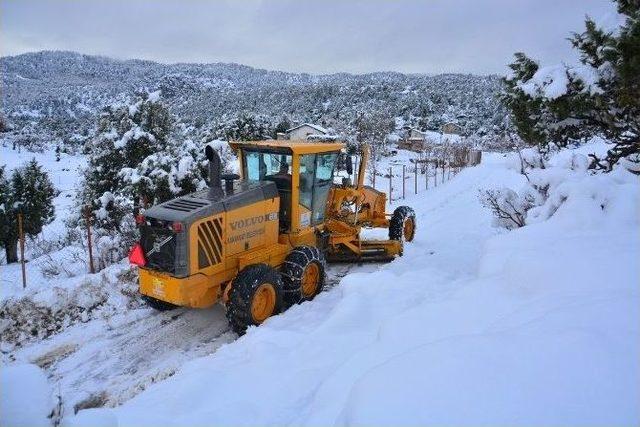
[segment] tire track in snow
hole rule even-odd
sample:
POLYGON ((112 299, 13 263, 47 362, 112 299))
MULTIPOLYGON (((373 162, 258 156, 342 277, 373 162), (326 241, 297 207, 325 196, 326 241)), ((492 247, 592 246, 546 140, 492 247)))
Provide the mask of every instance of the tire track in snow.
MULTIPOLYGON (((149 309, 132 310, 108 319, 93 319, 86 323, 76 324, 41 342, 34 343, 17 350, 12 356, 19 361, 36 363, 46 370, 56 392, 60 394, 64 408, 64 416, 72 416, 77 410, 95 407, 115 407, 134 397, 151 385, 172 376, 183 364, 193 359, 214 353, 218 348, 237 339, 237 335, 230 330, 222 306, 216 305, 208 309, 178 309, 166 312, 156 312, 149 309)), ((350 272, 361 267, 351 264, 333 264, 328 267, 325 291, 333 288, 350 272)))

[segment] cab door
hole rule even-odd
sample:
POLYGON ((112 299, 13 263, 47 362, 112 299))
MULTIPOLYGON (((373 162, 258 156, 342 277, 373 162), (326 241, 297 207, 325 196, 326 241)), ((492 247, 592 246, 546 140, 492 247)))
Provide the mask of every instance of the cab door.
POLYGON ((313 227, 324 222, 327 199, 333 182, 333 175, 335 165, 339 152, 329 152, 331 153, 307 154, 297 156, 299 164, 299 169, 297 191, 298 189, 297 200, 298 206, 297 220, 300 231, 313 227))

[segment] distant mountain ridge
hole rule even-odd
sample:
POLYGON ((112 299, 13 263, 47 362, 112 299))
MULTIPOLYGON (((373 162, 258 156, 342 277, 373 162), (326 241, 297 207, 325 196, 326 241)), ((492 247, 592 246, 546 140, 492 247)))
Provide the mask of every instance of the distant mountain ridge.
POLYGON ((265 115, 277 121, 285 117, 292 122, 310 121, 340 130, 346 128, 361 114, 381 111, 393 117, 404 117, 408 122, 435 129, 448 120, 458 122, 466 135, 490 132, 503 121, 505 113, 495 97, 501 85, 498 76, 480 76, 461 74, 421 75, 392 72, 316 75, 258 69, 243 65, 222 63, 202 64, 164 64, 143 60, 120 60, 71 52, 43 51, 0 58, 2 91, 0 112, 14 128, 30 126, 36 134, 48 132, 59 138, 69 131, 86 133, 100 110, 109 104, 126 101, 139 90, 161 90, 164 101, 180 121, 200 127, 226 119, 240 113, 265 115))

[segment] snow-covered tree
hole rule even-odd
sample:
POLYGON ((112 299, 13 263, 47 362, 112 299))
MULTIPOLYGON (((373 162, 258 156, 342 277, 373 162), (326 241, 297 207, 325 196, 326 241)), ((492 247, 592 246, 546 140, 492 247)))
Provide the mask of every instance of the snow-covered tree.
POLYGON ((88 143, 89 163, 84 172, 84 178, 79 196, 78 215, 70 222, 73 227, 81 221, 79 213, 84 206, 90 206, 93 213, 97 252, 100 266, 104 266, 121 258, 136 237, 133 214, 138 210, 194 191, 204 187, 207 168, 203 147, 189 139, 183 139, 184 123, 176 129, 172 126, 174 121, 167 108, 161 100, 159 92, 142 94, 131 103, 110 107, 101 115, 96 136, 88 143))
POLYGON ((55 195, 55 190, 47 174, 34 159, 13 171, 10 179, 6 179, 4 167, 0 167, 0 229, 2 237, 0 241, 6 252, 7 263, 17 262, 18 222, 17 218, 19 211, 23 215, 23 230, 25 235, 34 237, 42 231, 43 226, 50 223, 54 218, 54 212, 53 199, 55 195))
POLYGON ((617 0, 619 23, 611 28, 603 28, 587 17, 585 31, 573 34, 570 41, 580 54, 580 64, 572 66, 564 65, 542 67, 522 53, 517 53, 515 62, 511 64, 512 76, 505 79, 505 90, 501 98, 510 111, 515 125, 521 138, 526 142, 539 145, 543 150, 549 142, 561 147, 572 141, 595 135, 604 135, 613 145, 603 160, 593 155, 591 167, 608 170, 621 160, 630 169, 640 172, 640 2, 628 0, 617 0))
POLYGON ((275 136, 275 126, 272 122, 272 119, 263 115, 258 115, 251 113, 243 112, 229 119, 225 118, 216 125, 210 134, 210 137, 228 140, 260 140, 270 138, 275 136))
POLYGON ((131 209, 131 205, 138 204, 143 198, 152 203, 157 199, 155 191, 158 184, 133 186, 133 181, 126 179, 132 175, 120 172, 143 167, 150 180, 156 177, 150 169, 157 165, 152 158, 167 152, 172 121, 170 113, 161 101, 159 91, 150 94, 144 93, 130 105, 119 105, 109 107, 101 114, 96 135, 88 144, 89 163, 84 172, 84 179, 80 195, 80 203, 91 205, 96 214, 99 226, 112 230, 119 228, 123 218, 131 209))

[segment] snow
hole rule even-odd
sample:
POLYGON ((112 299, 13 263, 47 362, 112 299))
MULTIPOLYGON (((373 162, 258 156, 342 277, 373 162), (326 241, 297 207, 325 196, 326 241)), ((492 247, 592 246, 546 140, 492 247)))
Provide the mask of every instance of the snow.
POLYGON ((532 97, 536 97, 540 93, 545 97, 551 100, 558 98, 566 93, 569 82, 567 74, 567 70, 565 65, 557 65, 542 67, 527 81, 519 84, 524 93, 532 97))
POLYGON ((148 101, 153 103, 155 102, 159 102, 160 100, 161 94, 161 90, 159 90, 149 93, 148 97, 148 101))
MULTIPOLYGON (((637 424, 640 420, 640 339, 640 314, 638 213, 640 197, 637 179, 623 169, 604 181, 583 171, 578 181, 563 177, 553 191, 567 198, 550 218, 507 233, 492 229, 490 213, 477 203, 478 189, 505 186, 516 188, 525 184, 525 178, 509 167, 514 158, 493 154, 484 156, 482 165, 462 171, 449 182, 429 191, 428 197, 413 197, 405 201, 417 210, 419 229, 415 242, 406 246, 404 257, 368 272, 350 273, 333 289, 268 321, 209 356, 188 362, 174 375, 104 415, 116 415, 119 425, 190 425, 206 423, 229 425, 318 425, 565 424, 637 424), (607 188, 608 204, 605 210, 598 207, 603 200, 589 196, 596 188, 607 188)), ((558 169, 566 166, 565 154, 558 156, 558 169)))
MULTIPOLYGON (((27 265, 30 286, 22 291, 19 265, 2 266, 2 299, 16 302, 29 325, 60 325, 60 329, 41 337, 21 337, 18 345, 7 343, 8 330, 2 322, 2 379, 13 367, 33 363, 44 368, 50 383, 33 389, 46 390, 47 409, 17 415, 49 414, 55 403, 52 392, 63 398, 63 425, 287 425, 373 424, 380 425, 501 424, 636 424, 640 423, 640 303, 638 258, 640 254, 640 188, 636 177, 621 168, 609 174, 592 174, 586 170, 586 154, 607 150, 603 142, 556 153, 543 170, 532 169, 530 180, 549 187, 549 198, 530 210, 525 227, 510 231, 494 228, 491 213, 480 205, 477 195, 481 189, 506 187, 518 192, 530 185, 519 172, 519 156, 483 153, 483 164, 465 170, 425 192, 421 177, 420 194, 414 196, 410 160, 418 155, 401 149, 378 163, 381 173, 394 166, 393 209, 403 203, 415 208, 418 219, 417 240, 405 246, 404 256, 387 265, 331 266, 330 275, 345 278, 314 299, 266 321, 239 339, 229 330, 222 307, 155 313, 135 298, 135 276, 124 261, 94 275, 86 275, 86 264, 72 266, 71 276, 43 277, 36 267, 45 260, 34 256, 27 265), (69 316, 49 321, 32 316, 46 307, 69 316), (399 200, 402 163, 408 165, 407 200, 399 200)), ((0 148, 0 158, 12 168, 35 155, 52 172, 52 180, 72 186, 79 178, 72 166, 85 160, 65 155, 56 163, 52 153, 35 154, 0 148)), ((61 232, 67 199, 56 198, 56 209, 61 215, 44 232, 61 232)), ((72 247, 51 253, 52 261, 66 266, 72 247)), ((34 379, 39 368, 29 365, 17 376, 34 379)), ((522 155, 533 165, 543 160, 527 151, 522 155)), ((389 187, 386 179, 379 175, 378 189, 389 187)), ((16 397, 14 392, 0 394, 2 400, 16 397)), ((226 143, 218 141, 215 148, 226 149, 226 143)), ((4 408, 0 420, 6 425, 4 408)))
POLYGON ((155 142, 155 136, 148 132, 142 130, 139 126, 135 126, 135 127, 125 132, 121 138, 113 143, 116 149, 121 149, 127 146, 128 143, 132 140, 136 141, 142 138, 146 138, 151 142, 155 142))
POLYGON ((50 427, 51 423, 48 417, 54 406, 51 397, 51 390, 44 371, 32 364, 15 364, 1 367, 0 374, 0 411, 3 427, 22 427, 26 426, 33 427, 45 426, 50 427))
POLYGON ((325 128, 321 126, 315 124, 309 123, 303 123, 299 125, 286 130, 285 133, 288 133, 301 127, 306 126, 310 127, 316 130, 321 134, 327 134, 329 131, 325 128))
POLYGON ((576 65, 568 69, 567 71, 572 78, 580 80, 584 83, 586 89, 591 95, 602 93, 602 89, 598 85, 601 76, 598 70, 589 65, 581 64, 580 65, 576 65))
POLYGON ((113 412, 107 409, 97 408, 91 408, 83 411, 78 415, 67 420, 62 425, 62 427, 118 427, 117 419, 113 413, 113 412))
POLYGON ((525 94, 535 98, 541 96, 550 100, 556 99, 566 94, 569 86, 570 80, 578 80, 583 83, 585 91, 592 95, 602 93, 599 83, 602 78, 607 76, 608 71, 605 66, 597 69, 585 64, 578 64, 570 66, 562 64, 557 65, 542 67, 528 80, 518 84, 525 94))

